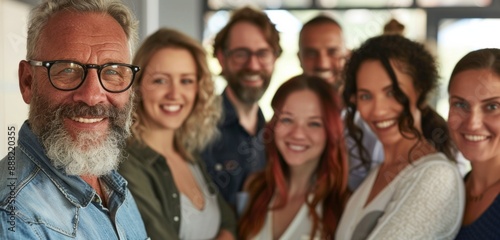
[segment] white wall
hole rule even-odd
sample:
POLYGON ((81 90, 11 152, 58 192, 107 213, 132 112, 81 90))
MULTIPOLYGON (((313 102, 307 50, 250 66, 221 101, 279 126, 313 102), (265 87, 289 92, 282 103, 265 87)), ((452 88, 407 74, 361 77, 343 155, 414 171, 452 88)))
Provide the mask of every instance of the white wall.
POLYGON ((183 32, 191 36, 192 37, 201 41, 202 31, 202 21, 203 1, 199 0, 159 0, 159 25, 162 27, 167 27, 174 28, 183 32))
POLYGON ((31 6, 27 4, 12 0, 0 0, 0 93, 0 160, 7 154, 7 128, 15 125, 17 132, 28 115, 28 107, 22 99, 18 84, 17 70, 19 61, 25 59, 26 51, 26 24, 29 11, 31 6))

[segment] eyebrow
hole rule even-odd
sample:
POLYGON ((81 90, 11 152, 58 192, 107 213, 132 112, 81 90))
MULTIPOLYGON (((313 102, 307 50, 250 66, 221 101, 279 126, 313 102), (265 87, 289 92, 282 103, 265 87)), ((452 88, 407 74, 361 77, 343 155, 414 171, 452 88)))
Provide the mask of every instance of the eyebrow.
MULTIPOLYGON (((278 115, 287 115, 294 116, 292 113, 285 111, 282 112, 278 115)), ((322 116, 320 115, 316 115, 318 116, 312 116, 307 118, 310 119, 317 119, 315 118, 319 119, 322 119, 322 116)))
MULTIPOLYGON (((382 89, 383 91, 387 91, 393 88, 393 85, 391 84, 387 86, 382 89)), ((370 92, 369 90, 365 89, 358 89, 358 91, 370 92)))
POLYGON ((320 116, 313 116, 311 117, 308 118, 312 120, 318 119, 320 120, 324 119, 320 116))
MULTIPOLYGON (((496 96, 498 97, 494 97, 486 99, 480 100, 480 102, 488 102, 496 100, 499 100, 500 98, 500 96, 496 96)), ((457 98, 458 100, 467 101, 469 101, 461 97, 455 95, 451 95, 450 98, 457 98)))

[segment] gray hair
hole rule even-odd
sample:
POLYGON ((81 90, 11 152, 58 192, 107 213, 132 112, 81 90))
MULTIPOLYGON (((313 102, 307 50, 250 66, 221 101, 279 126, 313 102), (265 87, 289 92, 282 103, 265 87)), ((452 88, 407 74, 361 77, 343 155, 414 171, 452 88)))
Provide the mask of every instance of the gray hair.
POLYGON ((65 10, 72 10, 78 12, 99 12, 106 13, 113 17, 122 27, 128 39, 131 55, 138 38, 137 31, 138 22, 128 7, 119 0, 48 0, 44 0, 43 2, 31 11, 28 25, 27 44, 27 59, 31 59, 36 56, 37 48, 37 44, 39 40, 42 29, 44 28, 50 18, 57 12, 65 10))

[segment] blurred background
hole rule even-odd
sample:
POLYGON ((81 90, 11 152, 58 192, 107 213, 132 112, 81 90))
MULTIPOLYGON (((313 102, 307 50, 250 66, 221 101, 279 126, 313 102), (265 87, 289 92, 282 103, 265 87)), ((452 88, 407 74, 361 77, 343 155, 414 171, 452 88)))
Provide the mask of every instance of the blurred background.
MULTIPOLYGON (((273 114, 269 104, 276 89, 287 79, 302 72, 297 58, 298 46, 298 35, 303 23, 320 13, 329 14, 338 20, 343 28, 347 44, 350 49, 356 49, 365 39, 382 34, 383 26, 391 19, 395 19, 405 26, 404 36, 425 44, 437 59, 441 78, 440 88, 433 96, 431 103, 444 118, 448 116, 447 83, 453 67, 458 60, 469 51, 481 48, 500 48, 500 0, 123 0, 135 13, 140 22, 139 36, 140 41, 160 27, 176 28, 199 40, 205 47, 208 53, 210 66, 216 80, 218 93, 225 87, 225 81, 219 77, 220 67, 216 59, 212 57, 212 42, 215 35, 225 24, 229 18, 232 9, 247 5, 251 5, 265 10, 281 34, 281 44, 284 50, 277 62, 270 87, 259 103, 268 119, 273 114)), ((22 100, 18 85, 17 70, 19 61, 24 59, 26 54, 26 24, 30 9, 41 0, 0 0, 0 159, 7 153, 7 128, 14 125, 18 131, 28 114, 28 107, 22 100)))

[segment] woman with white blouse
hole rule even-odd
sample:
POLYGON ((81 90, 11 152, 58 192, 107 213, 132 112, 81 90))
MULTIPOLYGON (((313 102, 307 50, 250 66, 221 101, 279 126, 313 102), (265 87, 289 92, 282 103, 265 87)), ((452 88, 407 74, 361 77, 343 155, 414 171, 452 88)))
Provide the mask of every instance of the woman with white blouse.
MULTIPOLYGON (((343 98, 347 108, 346 123, 350 134, 361 149, 363 134, 354 123, 354 115, 357 110, 363 119, 367 123, 383 145, 385 159, 381 165, 372 170, 366 179, 350 198, 342 216, 336 235, 336 239, 453 239, 457 233, 460 226, 464 205, 463 184, 454 160, 454 149, 444 120, 426 102, 428 95, 437 85, 438 77, 434 59, 422 45, 397 35, 389 35, 370 38, 358 49, 354 51, 345 69, 346 83, 343 98)), ((363 159, 364 164, 371 164, 370 159, 363 159)))

